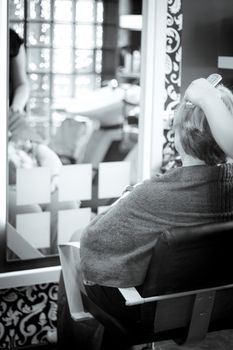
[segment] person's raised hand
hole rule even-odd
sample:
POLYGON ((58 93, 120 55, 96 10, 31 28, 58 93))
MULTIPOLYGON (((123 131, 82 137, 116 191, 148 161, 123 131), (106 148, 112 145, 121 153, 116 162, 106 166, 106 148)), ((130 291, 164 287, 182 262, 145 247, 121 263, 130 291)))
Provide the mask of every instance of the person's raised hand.
POLYGON ((220 96, 218 89, 215 88, 212 84, 208 82, 208 80, 203 78, 199 78, 199 79, 194 80, 188 87, 185 93, 184 98, 185 101, 190 102, 194 105, 201 107, 206 100, 214 98, 219 98, 220 96))

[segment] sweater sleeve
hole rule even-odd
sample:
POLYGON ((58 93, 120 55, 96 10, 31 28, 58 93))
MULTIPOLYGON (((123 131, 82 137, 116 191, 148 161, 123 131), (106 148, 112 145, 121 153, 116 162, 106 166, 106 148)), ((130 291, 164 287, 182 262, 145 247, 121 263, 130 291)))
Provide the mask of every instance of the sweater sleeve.
POLYGON ((152 203, 148 183, 144 183, 137 186, 132 192, 110 208, 105 214, 99 216, 91 222, 89 226, 84 231, 81 237, 81 269, 83 273, 84 281, 113 287, 127 287, 135 285, 140 285, 143 281, 150 259, 152 250, 156 241, 158 234, 155 229, 155 225, 151 225, 151 207, 152 203))

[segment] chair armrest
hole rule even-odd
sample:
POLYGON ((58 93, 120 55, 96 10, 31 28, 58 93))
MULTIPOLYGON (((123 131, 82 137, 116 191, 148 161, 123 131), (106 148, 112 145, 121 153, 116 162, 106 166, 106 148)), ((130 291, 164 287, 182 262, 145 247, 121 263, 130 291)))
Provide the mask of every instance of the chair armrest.
POLYGON ((224 285, 213 287, 194 290, 182 292, 167 294, 154 296, 143 298, 139 293, 135 287, 125 288, 118 288, 119 291, 125 300, 125 305, 128 306, 138 305, 150 302, 152 302, 169 299, 182 297, 192 295, 196 295, 202 293, 208 293, 214 291, 225 289, 233 288, 233 284, 227 284, 229 285, 224 285))
POLYGON ((89 313, 85 312, 82 300, 81 293, 82 292, 86 294, 84 285, 82 280, 80 268, 80 242, 70 242, 68 243, 59 245, 58 247, 60 258, 65 287, 69 308, 71 316, 74 320, 81 320, 88 319, 94 317, 89 313))
POLYGON ((128 306, 138 305, 150 302, 153 302, 168 299, 180 297, 188 295, 196 294, 198 291, 196 290, 192 291, 184 292, 169 294, 155 296, 147 297, 146 298, 142 297, 135 287, 132 287, 128 288, 120 288, 118 289, 124 298, 125 300, 125 305, 128 306))
POLYGON ((139 293, 134 286, 129 288, 119 288, 120 293, 121 293, 125 300, 125 304, 128 306, 137 305, 143 304, 145 301, 144 302, 144 298, 141 297, 139 293))

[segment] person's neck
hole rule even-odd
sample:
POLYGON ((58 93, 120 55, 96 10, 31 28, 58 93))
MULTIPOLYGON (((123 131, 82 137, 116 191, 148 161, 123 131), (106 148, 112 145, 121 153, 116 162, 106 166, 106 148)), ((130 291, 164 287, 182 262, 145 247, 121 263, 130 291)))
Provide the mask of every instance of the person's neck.
POLYGON ((186 167, 187 166, 205 165, 205 162, 197 158, 194 158, 187 155, 186 155, 182 157, 181 157, 182 162, 182 166, 186 167))

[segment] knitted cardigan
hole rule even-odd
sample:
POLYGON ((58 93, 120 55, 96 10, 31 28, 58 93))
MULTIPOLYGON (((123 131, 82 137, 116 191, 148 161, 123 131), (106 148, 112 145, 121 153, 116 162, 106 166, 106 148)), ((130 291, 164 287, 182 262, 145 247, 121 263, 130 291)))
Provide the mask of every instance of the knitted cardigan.
POLYGON ((85 282, 114 287, 126 287, 139 285, 143 282, 151 256, 153 248, 162 230, 166 228, 177 226, 187 226, 198 224, 212 223, 227 220, 233 220, 233 164, 226 164, 219 166, 211 166, 201 165, 177 168, 169 171, 165 175, 155 176, 139 185, 125 197, 120 200, 106 212, 95 217, 81 235, 81 268, 85 282))

